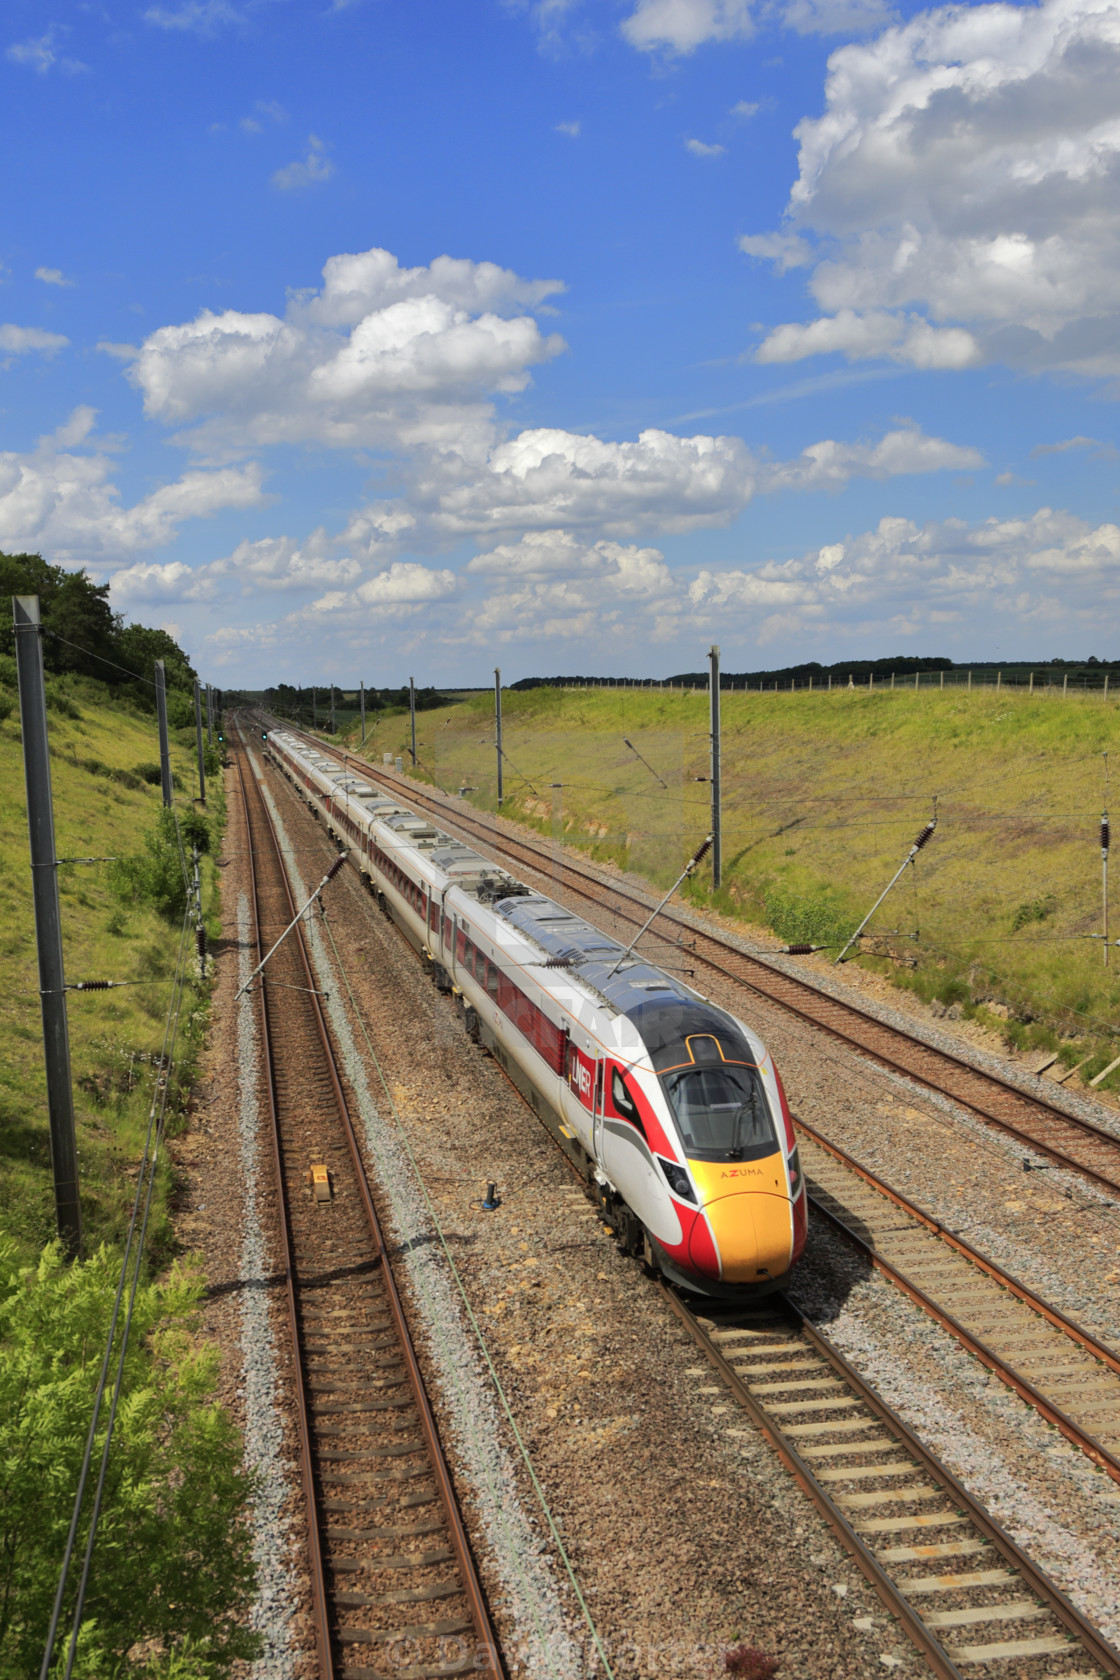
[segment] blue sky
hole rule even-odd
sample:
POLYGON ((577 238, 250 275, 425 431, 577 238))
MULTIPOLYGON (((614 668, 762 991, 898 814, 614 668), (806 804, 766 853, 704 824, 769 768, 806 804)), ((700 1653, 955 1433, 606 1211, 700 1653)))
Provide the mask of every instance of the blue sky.
POLYGON ((88 568, 127 616, 173 628, 212 681, 483 682, 496 662, 506 674, 606 671, 650 676, 696 667, 714 638, 729 669, 910 651, 987 658, 1114 655, 1120 558, 1114 417, 1119 375, 1120 7, 1085 0, 896 12, 881 0, 185 0, 135 5, 17 4, 0 45, 7 136, 0 269, 0 547, 88 568))

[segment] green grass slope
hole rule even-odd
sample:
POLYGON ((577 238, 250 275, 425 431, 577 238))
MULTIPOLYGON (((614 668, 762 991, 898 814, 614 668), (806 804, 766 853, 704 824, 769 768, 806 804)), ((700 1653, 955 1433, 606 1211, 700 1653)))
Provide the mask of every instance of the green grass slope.
MULTIPOLYGON (((1104 968, 1100 940, 1101 876, 1099 833, 1105 752, 1120 745, 1120 705, 1110 697, 952 689, 729 694, 723 696, 724 885, 713 901, 703 869, 693 890, 698 901, 773 929, 780 940, 824 942, 843 938, 870 908, 937 804, 937 833, 878 913, 863 963, 886 968, 898 982, 983 1019, 1015 1044, 1056 1049, 1087 1078, 1119 1052, 1120 949, 1104 968)), ((707 696, 675 690, 541 690, 504 696, 505 812, 557 838, 668 886, 709 826, 707 696)), ((490 810, 497 804, 492 698, 481 695, 418 718, 420 774, 490 810)), ((398 714, 381 719, 366 750, 407 755, 408 718, 398 714)), ((1120 880, 1112 935, 1120 935, 1120 880)))
MULTIPOLYGON (((59 871, 67 981, 108 979, 138 982, 120 990, 69 995, 69 1020, 86 1246, 119 1235, 131 1201, 167 1012, 179 932, 139 902, 123 904, 112 894, 106 864, 66 864, 59 871)), ((21 746, 13 660, 0 661, 0 927, 0 1227, 30 1254, 55 1233, 21 746)), ((77 679, 48 680, 52 776, 57 851, 60 857, 118 856, 138 852, 160 809, 160 789, 143 778, 159 760, 155 719, 112 700, 102 685, 77 679)), ((182 1014, 180 1078, 186 1078, 205 1022, 205 990, 195 987, 182 1014)), ((172 766, 181 785, 175 804, 186 813, 196 786, 193 741, 184 730, 172 744, 172 766)), ((165 1167, 153 1220, 156 1255, 168 1244, 167 1202, 171 1184, 165 1167)), ((204 902, 211 917, 218 903, 213 861, 205 860, 204 902)), ((177 1078, 169 1110, 176 1117, 185 1095, 177 1078)))

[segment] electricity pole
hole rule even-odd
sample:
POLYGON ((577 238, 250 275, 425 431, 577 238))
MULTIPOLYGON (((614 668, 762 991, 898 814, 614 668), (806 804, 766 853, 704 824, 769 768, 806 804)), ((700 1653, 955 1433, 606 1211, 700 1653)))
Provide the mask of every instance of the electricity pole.
POLYGON ((365 692, 363 680, 360 686, 361 737, 361 748, 364 750, 366 730, 365 692))
POLYGON ((160 752, 161 784, 163 805, 168 808, 172 807, 173 800, 172 777, 170 763, 164 661, 156 660, 154 664, 160 752))
POLYGON ((409 682, 411 741, 410 749, 413 768, 417 762, 416 737, 416 699, 414 679, 410 675, 409 682))
POLYGON ((1108 812, 1108 752, 1103 753, 1104 763, 1105 808, 1102 814, 1100 831, 1102 863, 1102 952, 1104 966, 1108 965, 1109 906, 1108 901, 1108 866, 1110 843, 1110 824, 1108 812))
POLYGON ((206 689, 207 723, 207 744, 212 746, 213 736, 213 717, 214 713, 213 702, 213 694, 211 685, 207 682, 206 689))
POLYGON ((199 798, 201 803, 206 803, 203 739, 202 734, 202 719, 200 685, 196 678, 194 685, 194 696, 196 719, 196 743, 198 763, 198 772, 200 793, 199 798))
POLYGON ((333 680, 330 687, 330 731, 333 735, 335 731, 335 690, 333 680))
POLYGON ((720 692, 720 648, 714 644, 710 649, 710 717, 711 759, 710 764, 712 859, 712 890, 720 888, 722 876, 721 834, 721 715, 720 692))
POLYGON ((77 1254, 82 1240, 75 1123, 71 1079, 59 895, 55 847, 39 599, 35 595, 13 597, 14 627, 25 778, 52 1165, 58 1234, 71 1257, 77 1254))
POLYGON ((495 668, 495 712, 496 734, 497 776, 497 806, 500 811, 503 801, 503 760, 501 694, 501 675, 500 668, 495 668))

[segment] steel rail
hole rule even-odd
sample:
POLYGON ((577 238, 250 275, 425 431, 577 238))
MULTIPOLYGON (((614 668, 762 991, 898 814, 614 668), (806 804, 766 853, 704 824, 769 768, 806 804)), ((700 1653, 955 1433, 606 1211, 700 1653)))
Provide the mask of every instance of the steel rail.
MULTIPOLYGON (((1059 1586, 1024 1553, 1006 1530, 993 1518, 814 1325, 786 1300, 784 1304, 805 1339, 929 1475, 1038 1597, 1108 1675, 1120 1677, 1120 1654, 1078 1610, 1059 1586)), ((888 1609, 902 1624, 941 1680, 962 1680, 961 1674, 943 1645, 888 1574, 779 1425, 756 1398, 690 1310, 664 1283, 658 1285, 663 1297, 728 1388, 816 1506, 888 1609)))
MULTIPOLYGON (((967 1242, 927 1211, 881 1180, 869 1169, 798 1116, 793 1116, 795 1127, 875 1190, 1011 1293, 1086 1351, 1120 1375, 1120 1355, 1035 1293, 1031 1288, 967 1242)), ((857 1242, 864 1242, 857 1233, 853 1233, 857 1242)))
MULTIPOLYGON (((786 1303, 805 1339, 942 1488, 1065 1627, 1108 1674, 1120 1677, 1120 1655, 1080 1613, 1058 1586, 1022 1552, 1014 1540, 925 1446, 820 1332, 786 1303)), ((659 1281, 660 1293, 804 1491, 810 1496, 862 1572, 942 1680, 962 1680, 961 1674, 942 1644, 892 1580, 794 1447, 673 1290, 659 1281)), ((843 1221, 814 1199, 817 1212, 825 1217, 875 1265, 887 1275, 1102 1468, 1120 1480, 1120 1462, 1017 1373, 843 1221)), ((907 1199, 884 1184, 799 1119, 795 1123, 808 1136, 928 1230, 945 1241, 1081 1347, 1120 1373, 1120 1359, 1101 1343, 907 1199)), ((436 800, 417 797, 410 786, 407 797, 453 821, 456 815, 436 800)), ((532 854, 535 848, 511 840, 507 849, 532 854)), ((1034 1100, 1007 1082, 996 1080, 1028 1102, 1034 1100)), ((613 889, 586 876, 605 897, 613 889)), ((377 777, 397 792, 394 778, 377 777)), ((486 834, 496 851, 502 849, 492 834, 486 834)), ((982 1071, 960 1064, 983 1079, 982 1071)))
MULTIPOLYGON (((1021 1088, 1017 1084, 883 1020, 847 1000, 838 999, 806 977, 790 975, 758 953, 747 953, 669 907, 662 912, 663 919, 690 936, 689 955, 699 963, 855 1049, 859 1054, 948 1098, 1056 1165, 1090 1180, 1103 1189, 1120 1196, 1120 1136, 1021 1088), (1042 1124, 1059 1125, 1105 1147, 1118 1161, 1111 1177, 997 1113, 975 1088, 1006 1092, 1016 1103, 1038 1115, 1042 1124), (974 1087, 972 1096, 915 1065, 915 1058, 925 1057, 974 1087), (867 1040, 870 1035, 907 1048, 897 1056, 867 1040), (700 947, 701 940, 721 954, 714 956, 700 947), (827 1014, 854 1022, 848 1029, 827 1014)), ((402 799, 438 815, 475 845, 487 846, 500 857, 519 858, 546 881, 554 876, 555 859, 544 848, 509 834, 476 813, 465 814, 459 802, 435 795, 363 758, 296 729, 291 730, 346 764, 353 764, 402 799)), ((576 895, 634 925, 651 908, 645 897, 628 885, 604 882, 566 856, 562 861, 565 885, 576 895), (627 899, 637 913, 617 902, 627 899)))
MULTIPOLYGON (((309 1408, 300 1353, 300 1335, 290 1228, 284 1186, 278 1090, 264 987, 259 992, 258 1021, 267 1072, 267 1086, 273 1166, 276 1180, 280 1251, 293 1357, 291 1361, 299 1445, 300 1473, 308 1519, 307 1528, 308 1559, 318 1672, 326 1680, 332 1680, 335 1672, 328 1606, 328 1595, 310 1438, 309 1408)), ((235 760, 244 817, 255 945, 258 960, 262 950, 259 908, 259 890, 247 792, 240 753, 235 760)))
POLYGON ((1108 1450, 1019 1372, 924 1290, 900 1268, 880 1254, 841 1218, 814 1197, 809 1197, 814 1214, 829 1223, 879 1271, 953 1336, 971 1353, 1114 1480, 1120 1483, 1120 1463, 1108 1450))
MULTIPOLYGON (((297 926, 295 941, 307 982, 309 1001, 316 1022, 334 1099, 352 1160, 364 1212, 380 1261, 386 1297, 405 1363, 426 1446, 447 1519, 450 1538, 477 1636, 476 1670, 501 1675, 503 1671, 499 1648, 460 1512, 459 1505, 394 1276, 388 1248, 374 1202, 348 1104, 338 1073, 337 1061, 313 976, 302 926, 297 926)), ((295 915, 295 902, 272 817, 258 789, 266 830, 274 851, 291 914, 295 915)), ((307 1407, 297 1358, 297 1384, 302 1436, 310 1455, 307 1407)), ((308 1509, 318 1548, 317 1504, 310 1489, 308 1509)), ((238 770, 245 806, 247 829, 251 835, 248 801, 239 757, 238 770)), ((279 1126, 273 1128, 278 1172, 280 1168, 279 1126)), ((289 1300, 295 1313, 290 1256, 288 1260, 289 1300)), ((279 1202, 284 1205, 282 1178, 278 1178, 279 1202)), ((293 1315, 293 1333, 298 1347, 298 1325, 293 1315)))

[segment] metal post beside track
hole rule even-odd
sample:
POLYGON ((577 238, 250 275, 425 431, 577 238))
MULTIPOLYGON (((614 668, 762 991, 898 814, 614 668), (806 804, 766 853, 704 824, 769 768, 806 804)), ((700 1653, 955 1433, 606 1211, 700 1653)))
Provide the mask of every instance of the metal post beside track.
POLYGON ((714 644, 710 649, 710 709, 711 755, 710 768, 711 792, 712 878, 712 890, 720 888, 722 876, 721 820, 721 715, 720 692, 720 648, 714 644))
POLYGON ((205 804, 206 800, 204 759, 200 684, 196 677, 194 685, 194 698, 196 729, 196 746, 198 763, 199 795, 200 802, 205 804))
POLYGON ((500 668, 495 668, 495 712, 497 771, 497 805, 500 810, 503 803, 503 756, 502 733, 501 684, 501 675, 500 668))
POLYGON ((173 799, 172 778, 170 764, 166 698, 165 669, 163 660, 156 660, 154 664, 160 758, 161 786, 163 805, 168 808, 172 807, 173 799))
POLYGON ((361 746, 364 750, 366 732, 365 690, 363 681, 360 685, 360 705, 361 727, 361 746))
POLYGON ((413 768, 417 763, 416 718, 416 696, 414 679, 410 676, 409 683, 410 725, 411 737, 410 752, 413 768))
POLYGON ((71 1257, 78 1253, 81 1242, 81 1219, 58 884, 53 820, 48 731, 38 596, 13 597, 15 646, 25 778, 50 1138, 57 1225, 60 1238, 71 1257))

